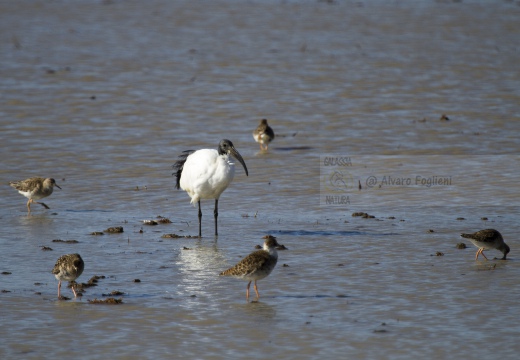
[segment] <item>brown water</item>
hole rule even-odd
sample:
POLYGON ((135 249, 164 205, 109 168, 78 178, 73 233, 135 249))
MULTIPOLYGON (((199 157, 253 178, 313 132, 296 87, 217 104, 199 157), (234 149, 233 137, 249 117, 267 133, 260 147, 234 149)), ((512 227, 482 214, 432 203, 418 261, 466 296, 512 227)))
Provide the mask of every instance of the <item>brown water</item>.
POLYGON ((520 108, 520 7, 517 2, 413 2, 220 1, 112 1, 33 1, 0 3, 0 113, 2 149, 1 183, 36 176, 53 176, 62 188, 45 200, 51 211, 33 204, 33 216, 26 216, 25 199, 8 186, 1 186, 0 270, 11 274, 0 275, 0 358, 10 358, 239 358, 491 358, 516 359, 519 350, 519 244, 520 108), (212 202, 203 202, 203 239, 163 239, 165 233, 196 235, 197 214, 185 192, 175 190, 171 166, 182 150, 216 146, 221 138, 231 139, 248 164, 249 178, 239 167, 234 181, 219 200, 219 240, 213 238, 212 202), (261 297, 259 303, 245 303, 245 283, 216 275, 248 253, 269 232, 290 249, 280 252, 280 262, 270 277, 259 282, 261 297), (78 251, 86 261, 82 282, 95 275, 104 275, 97 287, 88 288, 81 300, 57 301, 57 282, 50 272, 58 256, 78 251), (512 249, 508 261, 492 260, 501 253, 487 251, 488 261, 474 261, 476 248, 456 249, 460 234, 485 228, 498 228, 512 249), (261 118, 268 118, 277 135, 268 153, 260 153, 250 134, 261 118), (87 302, 115 290, 124 292, 122 306, 94 305, 87 302), (124 226, 124 233, 100 236, 88 235, 112 226, 124 226), (174 223, 146 227, 142 221, 162 215, 174 223), (325 166, 325 158, 349 158, 345 166, 325 166), (421 183, 436 178, 450 178, 449 185, 421 183), (350 216, 359 210, 375 216, 372 220, 350 216), (342 204, 327 202, 327 196, 349 199, 342 204), (77 244, 57 243, 53 239, 78 240, 77 244), (444 112, 451 121, 438 120, 444 112))

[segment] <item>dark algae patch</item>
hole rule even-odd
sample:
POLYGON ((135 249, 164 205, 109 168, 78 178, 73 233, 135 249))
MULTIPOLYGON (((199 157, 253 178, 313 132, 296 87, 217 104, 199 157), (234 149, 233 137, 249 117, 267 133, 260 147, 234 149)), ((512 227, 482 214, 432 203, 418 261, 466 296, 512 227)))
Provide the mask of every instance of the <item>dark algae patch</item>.
POLYGON ((158 225, 158 222, 154 220, 143 220, 143 224, 146 225, 158 225))
POLYGON ((180 235, 172 233, 170 234, 164 234, 160 237, 165 238, 171 238, 175 239, 182 238, 198 238, 197 236, 185 235, 180 235))
POLYGON ((104 276, 93 275, 86 283, 81 283, 71 282, 69 283, 69 287, 70 287, 72 283, 73 285, 78 292, 84 292, 86 288, 97 286, 98 280, 103 279, 106 277, 104 276))
POLYGON ((89 304, 106 304, 113 305, 122 304, 123 302, 121 298, 120 299, 116 299, 116 298, 111 297, 103 300, 96 299, 92 300, 88 300, 89 304))
POLYGON ((112 296, 122 296, 126 294, 122 292, 117 290, 115 290, 111 292, 106 294, 104 292, 102 295, 103 297, 112 296))
POLYGON ((124 231, 122 226, 119 226, 115 227, 110 227, 103 231, 106 233, 123 233, 124 231))
POLYGON ((356 217, 369 218, 375 218, 375 216, 371 215, 367 214, 369 213, 361 212, 354 212, 353 214, 352 212, 352 217, 356 217))
POLYGON ((167 224, 171 223, 173 222, 169 219, 165 217, 159 216, 157 217, 157 221, 158 223, 167 224))

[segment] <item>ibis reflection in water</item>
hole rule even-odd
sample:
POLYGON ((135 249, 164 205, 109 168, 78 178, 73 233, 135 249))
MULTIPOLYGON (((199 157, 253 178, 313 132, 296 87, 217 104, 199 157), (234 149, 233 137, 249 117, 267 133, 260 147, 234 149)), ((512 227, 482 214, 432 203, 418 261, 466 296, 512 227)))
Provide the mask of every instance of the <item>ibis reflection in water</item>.
POLYGON ((177 162, 172 166, 175 170, 176 180, 176 188, 185 190, 191 198, 191 204, 198 203, 199 237, 201 237, 201 224, 202 214, 200 201, 203 199, 215 199, 214 215, 215 223, 215 236, 218 235, 217 225, 218 211, 218 201, 221 194, 229 185, 234 178, 235 168, 234 164, 229 158, 229 154, 236 158, 243 166, 247 177, 248 171, 245 162, 230 140, 224 139, 219 143, 217 150, 213 149, 201 149, 196 151, 190 150, 184 151, 177 162))

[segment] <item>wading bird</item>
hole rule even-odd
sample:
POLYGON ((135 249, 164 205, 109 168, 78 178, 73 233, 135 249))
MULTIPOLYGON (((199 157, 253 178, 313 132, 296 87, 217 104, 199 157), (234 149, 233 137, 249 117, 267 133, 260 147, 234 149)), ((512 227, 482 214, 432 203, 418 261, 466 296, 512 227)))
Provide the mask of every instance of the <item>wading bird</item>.
POLYGON ((221 194, 229 185, 234 177, 235 167, 233 162, 229 160, 229 155, 233 155, 243 166, 247 177, 248 171, 245 163, 241 155, 235 148, 230 140, 224 139, 219 144, 217 150, 211 149, 203 149, 195 151, 191 150, 184 151, 180 158, 173 166, 176 171, 171 175, 176 174, 176 187, 186 191, 191 198, 191 204, 198 203, 199 237, 201 237, 201 222, 202 216, 200 199, 215 199, 214 215, 215 223, 215 236, 217 236, 218 201, 221 194))
MULTIPOLYGON (((82 273, 84 269, 84 262, 80 255, 76 253, 77 254, 70 254, 62 255, 57 261, 52 271, 58 281, 58 298, 62 300, 60 289, 61 291, 61 281, 73 281, 77 279, 82 273)), ((74 285, 71 287, 75 297, 77 297, 77 294, 75 290, 74 285)))
POLYGON ((267 123, 267 119, 262 119, 259 125, 253 132, 253 137, 260 145, 260 150, 267 150, 269 144, 275 137, 274 131, 272 129, 267 123), (265 149, 264 147, 265 144, 265 149))
POLYGON ((50 209, 47 205, 42 202, 38 202, 34 201, 47 197, 53 193, 53 187, 55 186, 61 189, 61 187, 57 185, 54 179, 50 178, 33 177, 25 180, 19 181, 10 182, 9 185, 17 190, 22 195, 29 199, 27 203, 28 213, 32 213, 30 207, 31 203, 35 203, 39 204, 43 206, 47 209, 50 209))
POLYGON ((485 250, 491 249, 495 249, 503 253, 502 260, 506 260, 506 255, 510 252, 510 248, 504 241, 502 236, 498 230, 492 229, 484 229, 476 232, 472 234, 468 234, 462 233, 461 237, 469 239, 475 246, 479 248, 476 254, 475 260, 477 260, 479 255, 482 254, 487 261, 487 258, 483 252, 485 250))
POLYGON ((258 300, 259 294, 256 282, 268 276, 274 268, 278 259, 276 247, 280 245, 277 243, 276 238, 270 235, 267 235, 263 237, 265 239, 263 249, 252 252, 235 265, 219 274, 221 276, 230 276, 249 281, 246 290, 246 300, 249 301, 249 291, 252 280, 254 282, 254 289, 258 300))

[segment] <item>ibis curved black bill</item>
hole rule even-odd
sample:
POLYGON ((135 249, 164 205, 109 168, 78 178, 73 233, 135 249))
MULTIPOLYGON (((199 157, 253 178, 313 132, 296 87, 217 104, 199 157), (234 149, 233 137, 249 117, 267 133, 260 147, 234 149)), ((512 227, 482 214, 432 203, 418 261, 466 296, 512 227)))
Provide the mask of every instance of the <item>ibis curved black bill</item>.
POLYGON ((240 162, 244 168, 246 175, 247 177, 248 175, 248 170, 244 161, 242 157, 238 151, 233 147, 230 151, 230 154, 240 162))
POLYGON ((242 157, 238 151, 235 148, 233 144, 230 140, 224 139, 220 142, 219 147, 219 154, 230 154, 240 162, 244 168, 246 175, 247 176, 248 176, 248 172, 247 167, 242 157))

